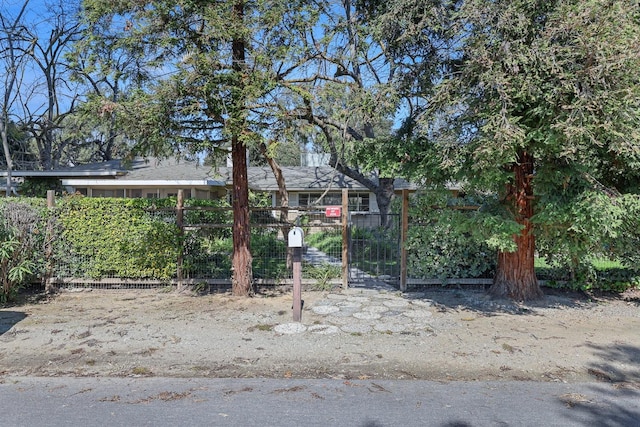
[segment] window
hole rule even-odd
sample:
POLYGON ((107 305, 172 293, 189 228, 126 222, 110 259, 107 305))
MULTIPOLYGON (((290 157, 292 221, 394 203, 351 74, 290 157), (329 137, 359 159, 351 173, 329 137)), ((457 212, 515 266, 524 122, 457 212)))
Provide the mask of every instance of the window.
POLYGON ((206 200, 210 198, 210 192, 206 190, 196 189, 195 195, 197 199, 201 199, 206 200))
MULTIPOLYGON (((323 193, 300 193, 298 196, 300 206, 309 206, 313 203, 320 206, 342 206, 342 193, 327 193, 318 203, 317 200, 323 193)), ((348 200, 348 206, 350 211, 354 211, 369 212, 369 193, 349 193, 348 200)))
POLYGON ((129 197, 134 198, 142 198, 142 189, 133 189, 129 190, 129 197))
POLYGON ((369 193, 355 193, 353 194, 349 194, 348 201, 349 210, 352 211, 368 212, 370 210, 369 203, 369 193))
POLYGON ((124 197, 124 190, 122 189, 93 189, 92 192, 92 196, 95 197, 124 197))

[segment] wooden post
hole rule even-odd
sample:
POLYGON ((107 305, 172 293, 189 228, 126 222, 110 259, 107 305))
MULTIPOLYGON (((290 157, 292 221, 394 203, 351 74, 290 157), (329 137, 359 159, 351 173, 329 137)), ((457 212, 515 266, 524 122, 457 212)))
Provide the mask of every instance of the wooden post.
POLYGON ((293 247, 293 318, 293 322, 300 322, 302 313, 301 287, 302 287, 301 283, 302 275, 301 267, 302 253, 302 247, 293 247))
POLYGON ((183 290, 183 268, 184 242, 182 238, 184 235, 184 191, 181 189, 179 189, 177 194, 176 217, 176 222, 178 229, 178 233, 180 240, 180 246, 178 251, 177 264, 177 289, 179 292, 183 290))
POLYGON ((303 302, 301 298, 302 278, 302 271, 301 267, 302 255, 302 248, 304 245, 304 234, 302 229, 298 227, 295 227, 288 232, 288 247, 292 250, 293 264, 293 320, 300 323, 301 319, 303 302))
POLYGON ((349 269, 349 235, 348 222, 349 218, 348 193, 348 189, 342 189, 342 209, 341 207, 342 230, 342 289, 347 289, 348 285, 349 269))
POLYGON ((52 208, 55 207, 55 190, 47 190, 46 196, 47 198, 47 206, 48 208, 52 208))
POLYGON ((409 191, 405 188, 402 192, 402 200, 401 223, 400 259, 400 291, 404 293, 407 289, 407 252, 406 245, 408 238, 408 224, 409 202, 409 191))

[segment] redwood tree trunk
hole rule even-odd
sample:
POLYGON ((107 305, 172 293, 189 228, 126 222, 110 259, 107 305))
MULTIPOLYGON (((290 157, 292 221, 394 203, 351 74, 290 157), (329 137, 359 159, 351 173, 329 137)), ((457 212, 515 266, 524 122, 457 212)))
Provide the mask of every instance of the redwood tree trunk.
MULTIPOLYGON (((232 180, 233 184, 232 199, 233 216, 234 222, 233 227, 232 294, 238 296, 249 296, 253 294, 252 258, 250 250, 250 221, 246 143, 239 137, 245 128, 246 122, 245 118, 246 112, 244 89, 242 85, 242 77, 245 67, 245 41, 240 37, 232 40, 232 68, 239 77, 236 87, 232 90, 234 106, 231 113, 232 119, 232 180)), ((233 7, 235 18, 240 27, 244 19, 244 5, 243 1, 237 1, 233 7)))
POLYGON ((513 184, 508 186, 506 201, 513 210, 516 221, 523 226, 522 231, 513 237, 517 248, 515 252, 499 252, 497 269, 493 284, 489 290, 490 295, 500 298, 508 298, 520 301, 540 299, 544 296, 538 284, 534 268, 535 248, 535 240, 531 219, 533 215, 533 189, 531 184, 534 170, 534 160, 532 155, 522 149, 518 154, 517 163, 512 166, 514 175, 513 184))
POLYGON ((233 220, 233 227, 232 294, 238 296, 249 296, 253 294, 252 257, 250 250, 250 219, 246 154, 246 148, 244 144, 237 136, 232 136, 232 159, 233 163, 232 172, 233 190, 232 194, 233 220))

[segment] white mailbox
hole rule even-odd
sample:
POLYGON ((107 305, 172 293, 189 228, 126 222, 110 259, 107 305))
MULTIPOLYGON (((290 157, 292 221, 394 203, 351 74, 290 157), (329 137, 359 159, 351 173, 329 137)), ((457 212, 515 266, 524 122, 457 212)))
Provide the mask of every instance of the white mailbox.
POLYGON ((288 246, 294 248, 299 247, 303 247, 303 230, 299 227, 295 227, 289 231, 288 236, 288 246))

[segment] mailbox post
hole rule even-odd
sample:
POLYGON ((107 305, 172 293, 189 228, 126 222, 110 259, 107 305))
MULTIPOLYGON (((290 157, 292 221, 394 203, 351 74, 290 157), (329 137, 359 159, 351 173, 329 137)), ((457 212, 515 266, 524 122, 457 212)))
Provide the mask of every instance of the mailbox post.
POLYGON ((301 265, 303 241, 303 230, 299 227, 295 227, 288 232, 288 246, 292 248, 293 262, 293 321, 297 322, 301 322, 302 307, 301 292, 302 274, 301 265))

